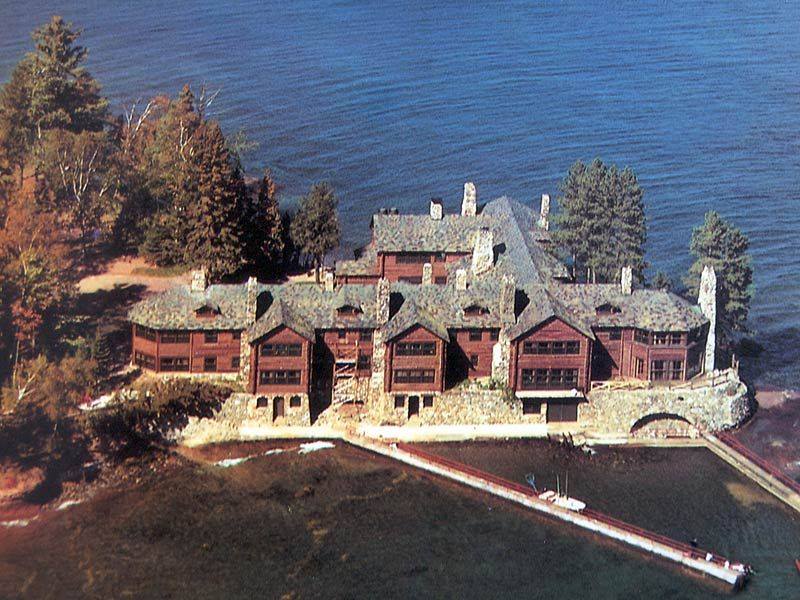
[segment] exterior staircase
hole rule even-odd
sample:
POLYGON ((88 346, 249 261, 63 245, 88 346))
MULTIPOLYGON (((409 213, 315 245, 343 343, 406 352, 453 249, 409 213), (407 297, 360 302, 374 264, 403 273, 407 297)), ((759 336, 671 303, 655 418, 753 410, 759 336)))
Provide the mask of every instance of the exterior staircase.
POLYGON ((336 406, 348 403, 363 403, 365 399, 357 375, 359 348, 358 341, 354 344, 341 345, 336 348, 334 360, 332 405, 336 406))

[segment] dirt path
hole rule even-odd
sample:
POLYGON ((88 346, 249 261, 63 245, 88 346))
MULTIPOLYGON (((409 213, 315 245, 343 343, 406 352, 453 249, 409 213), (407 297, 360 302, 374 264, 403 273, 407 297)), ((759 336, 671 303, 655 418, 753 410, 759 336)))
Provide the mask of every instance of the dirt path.
POLYGON ((144 273, 153 267, 141 258, 123 257, 110 263, 106 272, 84 278, 79 283, 79 292, 83 294, 93 293, 102 290, 110 290, 117 286, 138 285, 146 287, 148 293, 163 291, 180 284, 189 283, 190 277, 189 272, 177 275, 159 276, 144 273))

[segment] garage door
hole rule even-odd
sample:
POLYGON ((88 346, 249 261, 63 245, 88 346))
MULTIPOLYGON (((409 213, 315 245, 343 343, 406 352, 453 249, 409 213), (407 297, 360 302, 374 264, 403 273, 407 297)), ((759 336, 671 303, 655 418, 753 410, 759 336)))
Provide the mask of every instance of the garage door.
POLYGON ((576 422, 578 419, 578 401, 571 399, 560 400, 548 400, 547 407, 547 422, 576 422))

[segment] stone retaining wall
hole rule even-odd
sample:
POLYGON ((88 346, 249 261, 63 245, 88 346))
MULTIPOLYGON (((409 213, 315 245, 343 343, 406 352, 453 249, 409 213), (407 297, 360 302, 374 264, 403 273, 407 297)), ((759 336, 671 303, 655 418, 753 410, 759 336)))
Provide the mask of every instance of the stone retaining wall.
POLYGON ((660 388, 624 390, 618 389, 598 389, 588 393, 588 402, 579 406, 579 426, 600 432, 629 434, 636 427, 652 419, 663 417, 665 421, 678 417, 703 430, 714 431, 737 426, 750 415, 750 402, 746 386, 736 377, 725 379, 722 383, 694 388, 660 388))

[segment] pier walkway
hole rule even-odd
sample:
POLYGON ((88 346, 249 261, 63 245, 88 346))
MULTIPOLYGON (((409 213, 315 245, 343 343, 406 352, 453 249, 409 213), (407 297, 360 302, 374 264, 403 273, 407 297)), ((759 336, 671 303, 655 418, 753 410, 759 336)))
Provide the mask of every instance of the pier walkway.
POLYGON ((723 557, 618 520, 596 511, 588 509, 578 512, 562 508, 539 498, 531 487, 510 481, 440 456, 434 455, 404 443, 388 444, 358 436, 344 436, 345 441, 355 446, 387 457, 527 507, 549 516, 618 541, 650 554, 672 561, 701 574, 709 575, 736 588, 742 587, 747 579, 747 568, 741 564, 736 564, 723 557))
POLYGON ((800 485, 776 467, 745 446, 729 433, 719 432, 715 434, 704 434, 707 447, 719 457, 770 493, 800 513, 800 485))

